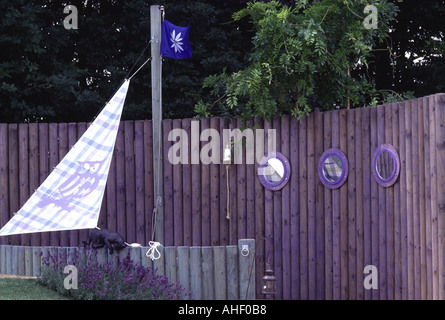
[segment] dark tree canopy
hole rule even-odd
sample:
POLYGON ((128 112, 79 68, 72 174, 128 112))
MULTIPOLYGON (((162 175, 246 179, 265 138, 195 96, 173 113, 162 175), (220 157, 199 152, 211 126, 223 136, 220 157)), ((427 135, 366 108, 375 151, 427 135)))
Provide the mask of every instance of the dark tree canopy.
MULTIPOLYGON (((60 1, 54 0, 16 0, 0 2, 0 122, 66 122, 91 121, 119 86, 149 41, 150 35, 149 8, 152 3, 147 1, 87 0, 60 1), (66 30, 63 26, 63 21, 67 15, 62 12, 67 4, 76 5, 79 16, 77 30, 66 30)), ((163 109, 165 118, 182 118, 205 114, 203 101, 213 104, 218 98, 211 94, 211 89, 203 86, 206 77, 224 72, 230 74, 247 68, 250 64, 254 45, 255 29, 248 19, 233 19, 234 13, 246 8, 248 1, 244 0, 211 1, 199 0, 179 1, 165 0, 166 18, 174 24, 184 26, 190 24, 190 40, 193 51, 193 58, 185 60, 163 59, 163 109)), ((396 93, 411 91, 418 96, 444 91, 445 79, 442 75, 445 68, 443 39, 445 26, 445 1, 392 0, 400 8, 395 20, 389 20, 389 38, 378 45, 367 58, 370 82, 381 92, 396 93)), ((148 63, 132 80, 123 114, 124 119, 151 119, 151 108, 150 67, 148 63)), ((282 4, 292 8, 304 2, 308 5, 326 1, 282 0, 282 4)), ((136 68, 149 57, 151 51, 148 47, 136 68)), ((233 116, 237 114, 222 110, 213 114, 223 116, 233 116)))
MULTIPOLYGON (((42 121, 47 122, 90 121, 119 86, 148 43, 150 36, 150 3, 146 1, 73 0, 69 1, 18 0, 0 2, 0 122, 42 121), (63 21, 67 15, 62 12, 67 4, 76 6, 78 10, 78 29, 65 30, 63 21)), ((190 38, 194 58, 183 60, 163 59, 163 102, 164 116, 178 118, 191 117, 195 115, 193 108, 198 99, 206 95, 202 88, 203 79, 209 74, 220 72, 225 66, 234 71, 244 66, 249 46, 250 33, 245 28, 246 24, 233 22, 231 18, 233 11, 243 8, 244 1, 226 1, 221 5, 214 1, 163 1, 166 11, 166 19, 179 26, 191 25, 190 38)), ((151 92, 150 63, 132 79, 123 114, 123 119, 142 119, 151 118, 151 92)), ((150 56, 149 47, 134 70, 150 56)))

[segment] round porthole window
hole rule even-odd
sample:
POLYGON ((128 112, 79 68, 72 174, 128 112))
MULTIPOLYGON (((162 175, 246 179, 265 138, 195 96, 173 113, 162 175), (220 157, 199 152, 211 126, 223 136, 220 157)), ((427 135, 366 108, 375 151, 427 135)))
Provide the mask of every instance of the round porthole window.
POLYGON ((346 157, 344 153, 340 150, 336 148, 332 148, 325 151, 322 155, 319 161, 318 167, 318 171, 319 177, 323 184, 328 188, 332 189, 336 189, 340 187, 346 181, 348 174, 348 162, 346 157))
POLYGON ((286 185, 289 180, 291 171, 289 161, 282 153, 278 152, 273 152, 263 157, 259 164, 258 169, 258 174, 260 181, 265 188, 276 191, 282 189, 286 185))
POLYGON ((398 177, 400 169, 400 163, 398 154, 396 148, 389 144, 383 144, 374 152, 373 161, 373 165, 372 169, 374 176, 376 180, 380 185, 384 187, 388 187, 394 184, 398 177))

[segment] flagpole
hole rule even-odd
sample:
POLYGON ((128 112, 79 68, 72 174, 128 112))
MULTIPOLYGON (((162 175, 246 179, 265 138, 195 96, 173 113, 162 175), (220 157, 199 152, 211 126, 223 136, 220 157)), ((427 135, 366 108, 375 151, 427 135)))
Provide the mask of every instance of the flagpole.
POLYGON ((160 5, 150 5, 150 12, 151 36, 151 71, 152 93, 152 115, 153 137, 153 165, 154 199, 154 205, 156 214, 154 224, 152 227, 152 240, 164 244, 164 218, 163 201, 164 197, 163 192, 163 156, 162 133, 162 59, 160 54, 161 38, 162 10, 160 5))

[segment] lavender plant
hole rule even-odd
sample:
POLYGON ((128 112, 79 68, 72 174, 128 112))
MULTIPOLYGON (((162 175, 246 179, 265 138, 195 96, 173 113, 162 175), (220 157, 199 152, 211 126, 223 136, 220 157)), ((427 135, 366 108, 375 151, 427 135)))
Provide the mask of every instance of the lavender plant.
POLYGON ((135 264, 128 256, 120 261, 118 256, 114 260, 107 263, 100 263, 97 258, 97 251, 87 248, 84 256, 80 255, 77 249, 70 255, 66 252, 58 252, 50 249, 44 257, 41 251, 42 259, 41 275, 39 279, 39 283, 70 297, 81 300, 153 300, 166 299, 170 300, 189 295, 179 283, 170 283, 167 277, 160 275, 153 269, 135 264), (65 289, 64 280, 68 275, 64 273, 64 269, 67 264, 76 266, 78 274, 78 289, 65 289))

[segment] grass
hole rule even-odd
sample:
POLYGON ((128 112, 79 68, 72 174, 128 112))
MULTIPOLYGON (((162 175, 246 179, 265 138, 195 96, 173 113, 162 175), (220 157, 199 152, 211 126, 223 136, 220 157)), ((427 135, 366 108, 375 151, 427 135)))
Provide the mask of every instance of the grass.
POLYGON ((68 300, 69 298, 65 297, 50 289, 42 286, 38 284, 37 279, 31 278, 23 279, 25 278, 0 278, 0 300, 68 300))

